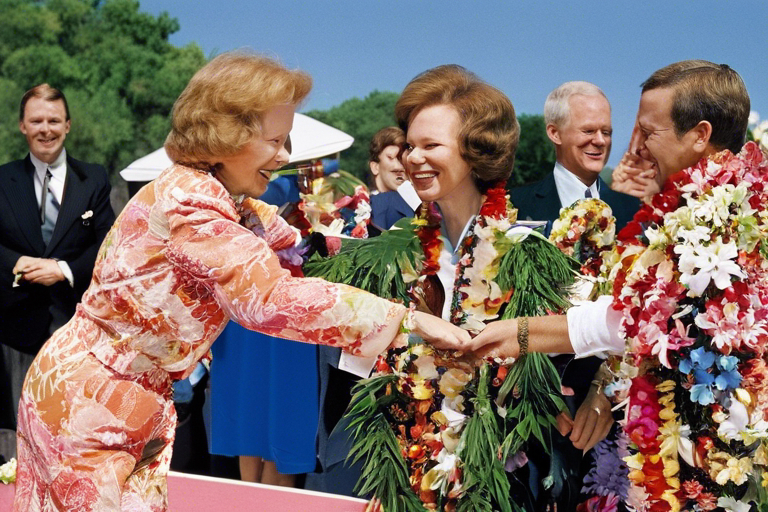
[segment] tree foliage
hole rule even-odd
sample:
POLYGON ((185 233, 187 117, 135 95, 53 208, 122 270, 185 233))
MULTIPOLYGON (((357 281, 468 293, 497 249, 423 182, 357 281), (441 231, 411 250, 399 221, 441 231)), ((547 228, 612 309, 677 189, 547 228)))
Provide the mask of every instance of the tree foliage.
POLYGON ((544 175, 553 169, 555 162, 555 154, 554 147, 546 134, 546 126, 543 115, 519 114, 518 119, 521 129, 520 141, 517 149, 513 173, 507 184, 510 188, 534 182, 542 179, 544 175))
POLYGON ((169 114, 173 103, 191 77, 206 61, 201 49, 195 43, 179 48, 169 43, 168 37, 179 29, 179 22, 165 13, 155 16, 139 11, 139 0, 0 0, 0 163, 23 157, 27 150, 25 141, 18 129, 18 103, 24 91, 40 83, 46 82, 62 90, 67 97, 72 118, 72 128, 65 146, 76 158, 104 164, 113 174, 135 159, 160 147, 170 128, 169 114))
POLYGON ((313 110, 306 113, 307 115, 336 128, 352 136, 355 140, 352 146, 341 154, 340 167, 355 175, 363 181, 368 182, 369 167, 368 162, 368 148, 371 139, 376 132, 385 127, 395 125, 394 106, 399 96, 397 93, 379 91, 375 90, 363 99, 353 98, 327 110, 313 110))
MULTIPOLYGON (((374 91, 363 99, 353 98, 327 110, 313 110, 306 113, 310 116, 343 131, 356 138, 354 144, 341 154, 341 167, 367 182, 369 173, 368 160, 368 145, 373 135, 381 128, 395 124, 394 107, 399 95, 393 92, 374 91)), ((517 186, 539 180, 554 167, 555 159, 554 148, 547 136, 543 116, 522 114, 518 116, 521 127, 521 134, 513 172, 509 182, 510 187, 517 186)))

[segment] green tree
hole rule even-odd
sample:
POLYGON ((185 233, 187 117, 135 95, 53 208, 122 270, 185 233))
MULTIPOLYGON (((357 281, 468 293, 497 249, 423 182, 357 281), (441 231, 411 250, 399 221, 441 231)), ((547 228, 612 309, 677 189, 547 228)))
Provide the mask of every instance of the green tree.
POLYGON ((170 128, 169 114, 174 101, 191 77, 206 61, 201 49, 193 43, 179 49, 168 42, 168 37, 179 29, 179 23, 166 13, 155 16, 139 11, 138 0, 0 0, 0 163, 22 157, 26 151, 24 139, 18 132, 18 102, 24 90, 43 82, 63 90, 68 99, 73 122, 67 143, 68 150, 78 158, 103 164, 114 174, 133 160, 161 146, 170 128))
POLYGON ((342 153, 340 167, 356 176, 367 183, 369 171, 368 163, 368 148, 371 139, 376 132, 385 127, 395 125, 394 106, 399 96, 397 93, 380 91, 375 90, 363 99, 353 98, 345 101, 339 105, 324 111, 316 110, 306 112, 307 115, 347 133, 355 139, 353 145, 342 153))
POLYGON ((554 146, 546 135, 546 125, 542 115, 519 114, 518 119, 521 129, 520 139, 516 154, 514 169, 511 177, 508 182, 508 187, 510 188, 538 181, 547 173, 553 169, 555 162, 554 146))

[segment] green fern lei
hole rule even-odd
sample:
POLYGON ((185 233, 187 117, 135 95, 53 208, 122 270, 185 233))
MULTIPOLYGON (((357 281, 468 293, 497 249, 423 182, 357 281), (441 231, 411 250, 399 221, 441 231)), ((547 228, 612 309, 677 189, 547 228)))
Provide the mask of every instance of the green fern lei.
POLYGON ((326 259, 315 253, 303 267, 305 275, 309 277, 320 277, 332 282, 348 284, 364 290, 386 299, 395 299, 405 303, 409 303, 408 288, 402 276, 406 274, 417 275, 423 258, 421 246, 418 238, 415 234, 416 227, 411 223, 411 219, 402 219, 394 225, 402 229, 385 231, 380 236, 367 239, 344 239, 340 253, 326 259))
MULTIPOLYGON (((513 289, 514 292, 500 319, 506 319, 524 316, 540 316, 564 311, 570 304, 564 296, 566 287, 574 283, 578 262, 565 256, 552 244, 534 231, 526 239, 510 248, 501 260, 498 280, 500 287, 513 289)), ((510 368, 506 378, 499 391, 499 398, 507 407, 506 420, 513 426, 502 443, 502 454, 504 458, 519 451, 531 438, 537 439, 549 454, 551 444, 550 429, 556 426, 555 417, 566 407, 560 392, 560 378, 549 358, 545 354, 531 353, 519 360, 510 368), (514 388, 516 398, 510 401, 506 400, 514 388)))
POLYGON ((507 319, 522 316, 538 316, 563 311, 570 306, 565 289, 574 283, 577 270, 581 267, 577 261, 564 255, 552 244, 534 230, 525 240, 512 246, 501 259, 497 282, 502 289, 511 289, 515 292, 500 318, 507 319))
POLYGON ((480 370, 476 397, 472 400, 474 404, 474 413, 468 421, 461 438, 461 443, 456 455, 463 461, 464 491, 457 504, 457 512, 493 511, 512 512, 519 509, 510 502, 510 484, 506 474, 503 461, 499 459, 499 441, 501 433, 496 413, 492 407, 489 392, 489 366, 485 363, 480 370))
POLYGON ((393 374, 385 374, 361 381, 354 387, 352 400, 346 415, 352 419, 347 429, 353 429, 355 441, 348 456, 348 463, 353 464, 362 458, 364 462, 361 477, 355 488, 355 492, 361 495, 373 495, 380 499, 385 510, 393 512, 424 512, 425 510, 420 500, 410 487, 408 468, 403 458, 402 450, 392 429, 382 412, 389 405, 397 400, 395 386, 398 377, 393 374), (388 387, 393 394, 387 393, 388 387))
MULTIPOLYGON (((564 407, 560 394, 559 377, 548 358, 541 354, 530 354, 512 367, 499 393, 498 403, 509 408, 503 422, 495 417, 488 396, 487 367, 483 392, 476 395, 488 404, 481 413, 476 409, 462 435, 464 454, 471 462, 463 461, 463 478, 474 489, 460 497, 460 510, 493 510, 494 502, 508 510, 521 510, 509 501, 510 484, 502 467, 508 453, 514 453, 528 442, 537 439, 548 449, 549 443, 545 435, 555 424, 554 418, 564 407), (520 392, 513 400, 510 392, 513 388, 520 392), (512 429, 504 433, 502 425, 512 429)), ((372 493, 382 500, 386 509, 392 512, 425 510, 409 484, 409 472, 397 440, 383 413, 397 397, 386 394, 387 386, 398 379, 389 373, 360 382, 347 415, 351 419, 356 439, 350 457, 355 461, 365 458, 363 474, 357 490, 362 493, 372 493)), ((423 256, 413 225, 406 219, 398 223, 404 230, 387 232, 377 238, 365 240, 345 240, 340 254, 325 260, 315 257, 305 266, 305 274, 353 285, 386 298, 408 299, 402 273, 415 274, 423 256)), ((497 282, 501 288, 515 291, 501 318, 536 316, 564 310, 570 304, 563 296, 565 286, 572 284, 574 277, 571 267, 578 268, 578 264, 568 259, 539 234, 533 233, 524 240, 511 245, 501 259, 497 282)))

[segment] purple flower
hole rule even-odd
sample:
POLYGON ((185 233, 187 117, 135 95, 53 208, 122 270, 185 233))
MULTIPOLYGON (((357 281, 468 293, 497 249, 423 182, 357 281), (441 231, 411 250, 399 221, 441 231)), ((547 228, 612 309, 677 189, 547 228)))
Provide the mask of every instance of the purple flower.
POLYGON ((300 266, 303 264, 303 260, 302 255, 307 252, 308 247, 298 246, 294 246, 289 248, 277 251, 278 257, 282 265, 300 266))
POLYGON ((628 478, 629 470, 622 458, 626 451, 626 439, 622 439, 624 435, 620 430, 613 430, 608 437, 596 445, 593 451, 594 464, 585 478, 582 492, 602 496, 608 496, 612 494, 620 497, 622 501, 626 501, 628 490, 628 478))

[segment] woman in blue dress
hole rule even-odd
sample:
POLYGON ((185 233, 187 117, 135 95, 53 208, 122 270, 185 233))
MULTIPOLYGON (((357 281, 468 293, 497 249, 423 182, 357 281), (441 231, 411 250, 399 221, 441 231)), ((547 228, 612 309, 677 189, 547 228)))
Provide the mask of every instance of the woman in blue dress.
MULTIPOLYGON (((318 393, 317 346, 272 337, 245 329, 231 321, 212 348, 213 358, 211 366, 211 454, 238 456, 241 479, 245 481, 294 487, 296 475, 314 471, 316 463, 315 439, 318 421, 318 393)), ((259 198, 267 203, 279 205, 300 200, 295 177, 281 177, 270 182, 266 193, 259 198)))

